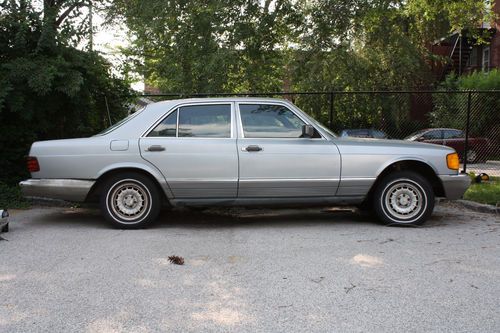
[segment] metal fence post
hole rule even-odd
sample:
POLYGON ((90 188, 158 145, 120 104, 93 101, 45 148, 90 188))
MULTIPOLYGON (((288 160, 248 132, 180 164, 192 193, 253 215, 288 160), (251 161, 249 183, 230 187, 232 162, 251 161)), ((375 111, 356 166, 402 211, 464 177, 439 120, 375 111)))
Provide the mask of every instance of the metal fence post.
POLYGON ((467 163, 468 146, 469 140, 469 132, 470 122, 471 104, 472 92, 470 91, 468 92, 467 111, 466 121, 465 136, 465 140, 463 156, 463 173, 466 173, 467 163))
POLYGON ((329 119, 329 129, 332 130, 333 130, 333 121, 334 101, 334 93, 332 92, 330 92, 330 102, 329 119))

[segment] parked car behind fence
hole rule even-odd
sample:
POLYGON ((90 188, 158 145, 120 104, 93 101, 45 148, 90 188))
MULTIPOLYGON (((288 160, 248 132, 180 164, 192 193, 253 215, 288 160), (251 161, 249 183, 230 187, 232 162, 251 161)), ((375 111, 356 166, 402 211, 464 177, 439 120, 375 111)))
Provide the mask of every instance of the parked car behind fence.
POLYGON ((356 137, 367 138, 386 139, 390 137, 384 132, 383 131, 372 128, 362 128, 360 129, 345 129, 340 132, 340 136, 343 137, 356 137))
MULTIPOLYGON (((463 156, 465 149, 465 134, 462 130, 447 128, 433 128, 429 129, 426 129, 413 133, 406 138, 406 140, 423 142, 448 146, 455 149, 459 154, 460 159, 463 161, 463 156)), ((468 139, 467 162, 469 163, 484 162, 492 155, 492 144, 487 138, 475 137, 470 136, 468 139)))

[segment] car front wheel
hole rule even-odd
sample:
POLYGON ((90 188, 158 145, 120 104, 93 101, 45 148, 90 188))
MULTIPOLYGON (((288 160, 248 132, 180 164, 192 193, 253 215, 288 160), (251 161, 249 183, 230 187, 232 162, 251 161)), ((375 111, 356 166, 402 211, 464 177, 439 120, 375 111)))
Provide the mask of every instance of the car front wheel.
POLYGON ((151 179, 144 175, 136 173, 126 173, 113 176, 104 185, 100 200, 101 209, 106 219, 118 228, 127 229, 135 229, 145 227, 156 219, 159 213, 161 204, 160 195, 157 187, 151 179))
POLYGON ((434 194, 431 186, 425 178, 415 172, 407 171, 400 171, 388 175, 380 181, 376 189, 374 197, 374 207, 379 218, 385 223, 391 225, 419 225, 425 222, 432 214, 434 207, 434 194))

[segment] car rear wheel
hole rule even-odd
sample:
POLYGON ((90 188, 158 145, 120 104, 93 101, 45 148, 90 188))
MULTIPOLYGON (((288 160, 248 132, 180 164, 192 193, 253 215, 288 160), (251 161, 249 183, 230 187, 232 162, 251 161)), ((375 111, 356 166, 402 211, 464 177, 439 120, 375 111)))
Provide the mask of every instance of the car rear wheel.
POLYGON ((6 224, 6 225, 2 227, 1 232, 9 232, 9 224, 6 224))
POLYGON ((432 214, 434 207, 434 194, 431 186, 427 180, 419 174, 409 171, 401 171, 390 174, 381 180, 376 189, 374 196, 374 207, 378 216, 385 224, 394 225, 419 225, 425 222, 432 214))
POLYGON ((127 229, 131 229, 144 228, 156 219, 160 211, 161 201, 160 194, 156 185, 149 177, 138 173, 123 173, 111 177, 104 185, 100 200, 101 209, 106 219, 118 228, 127 229))

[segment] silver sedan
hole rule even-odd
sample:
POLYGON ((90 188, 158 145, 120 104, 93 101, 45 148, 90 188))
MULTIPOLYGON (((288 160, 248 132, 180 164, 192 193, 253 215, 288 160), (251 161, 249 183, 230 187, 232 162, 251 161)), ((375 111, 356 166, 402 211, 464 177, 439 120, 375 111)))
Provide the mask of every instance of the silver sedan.
POLYGON ((175 100, 151 104, 97 135, 87 138, 34 142, 27 161, 32 178, 20 183, 25 196, 46 197, 75 201, 98 201, 106 218, 114 225, 123 228, 143 228, 156 219, 163 203, 173 206, 258 205, 355 205, 367 210, 373 210, 382 221, 388 224, 422 224, 433 212, 435 197, 460 198, 470 184, 469 176, 459 173, 458 155, 452 148, 416 142, 346 138, 338 137, 288 101, 277 99, 253 98, 212 98, 175 100))

